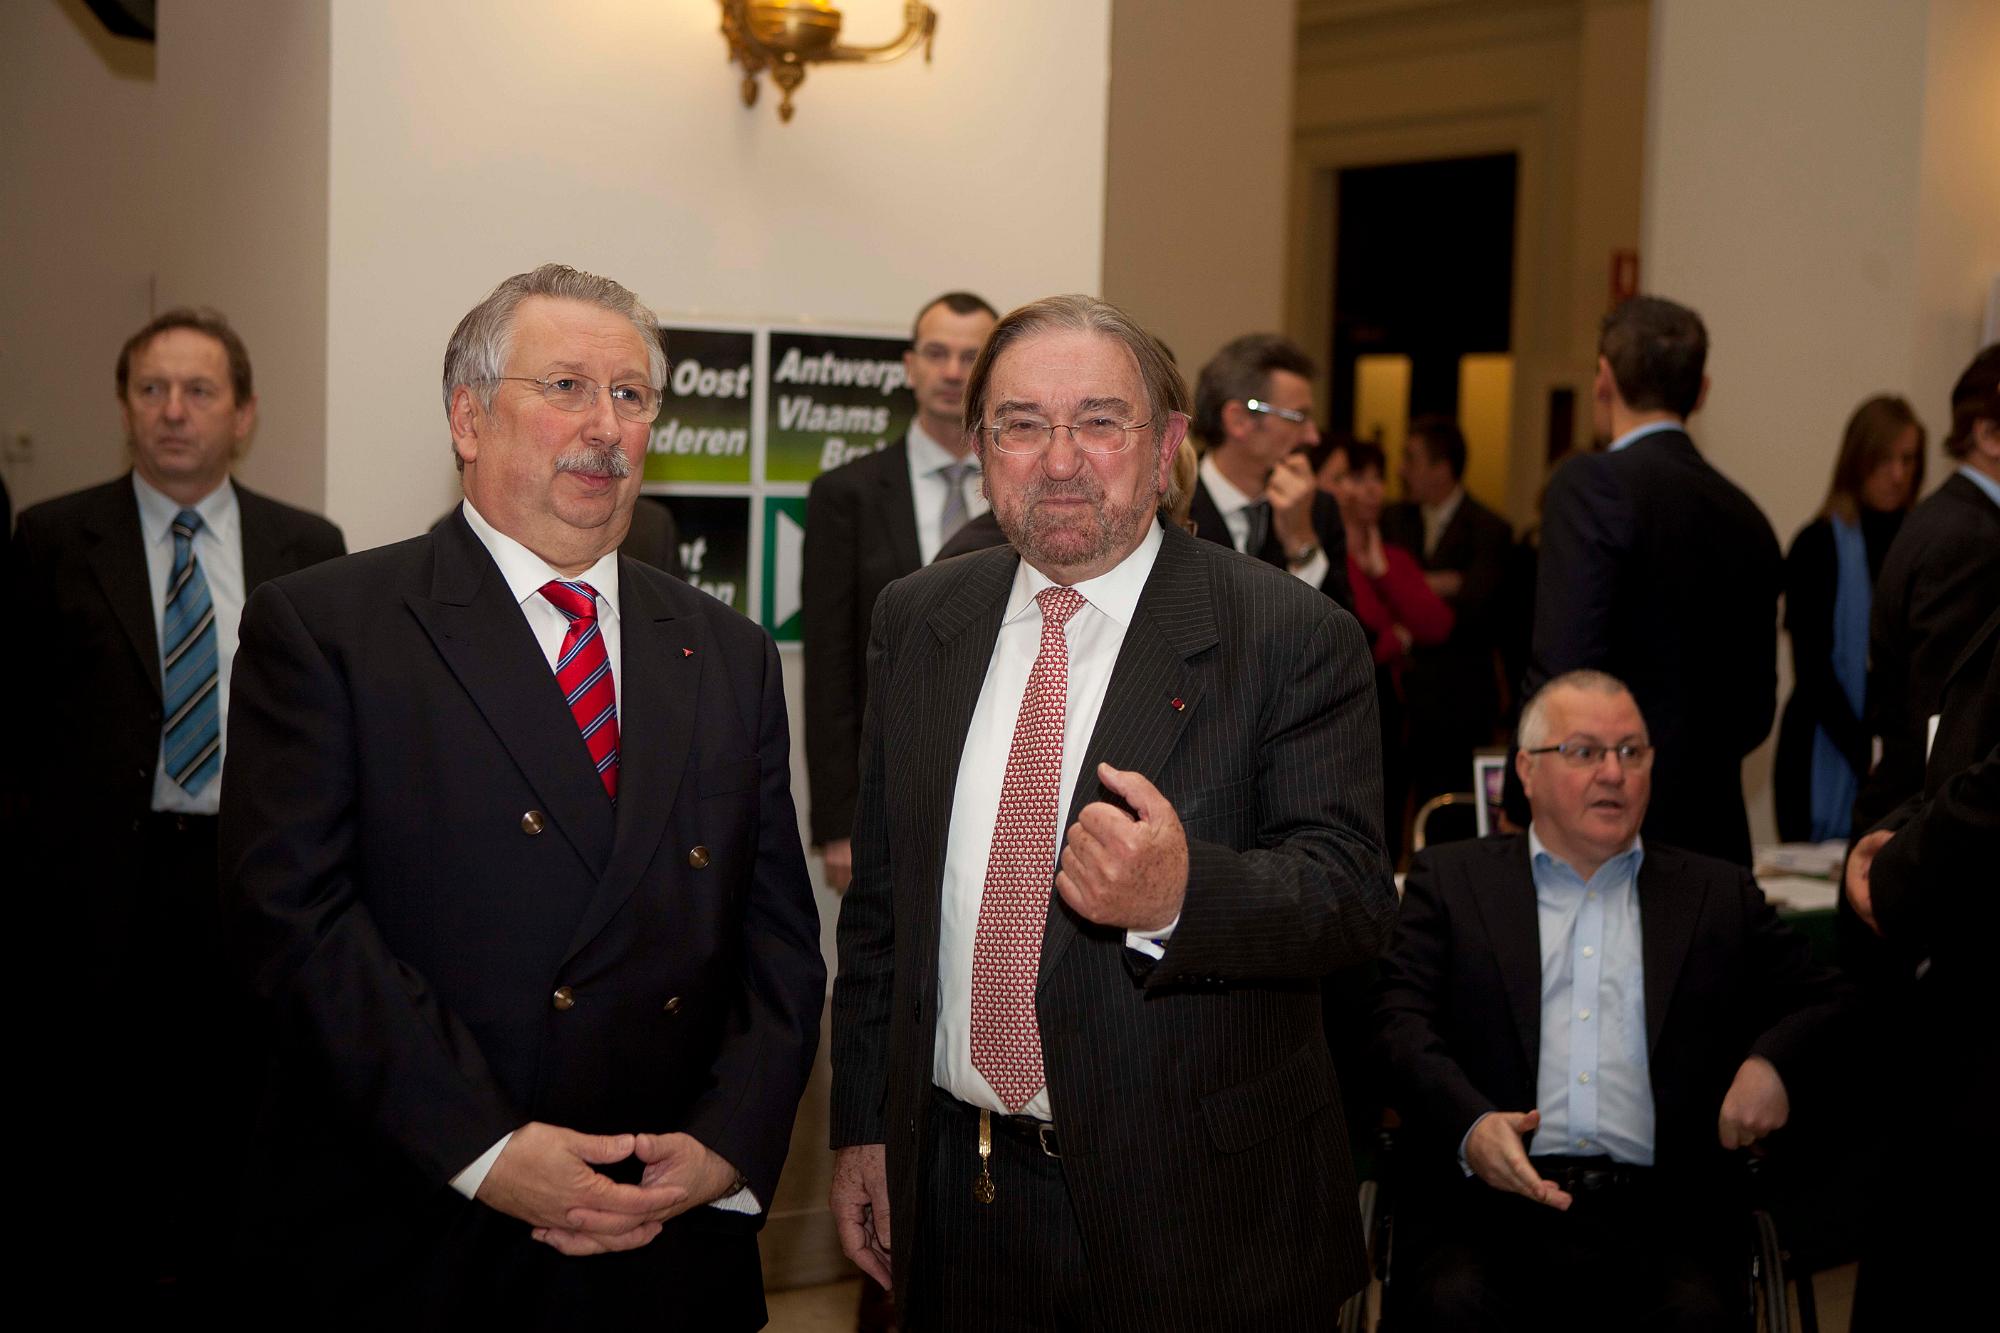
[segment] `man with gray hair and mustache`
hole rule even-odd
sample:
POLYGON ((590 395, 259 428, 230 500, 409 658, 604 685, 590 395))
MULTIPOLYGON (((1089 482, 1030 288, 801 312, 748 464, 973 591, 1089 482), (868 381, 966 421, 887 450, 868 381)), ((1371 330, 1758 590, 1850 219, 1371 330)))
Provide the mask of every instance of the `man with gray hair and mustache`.
POLYGON ((758 1328, 765 1319, 755 1233, 772 1198, 816 1041, 825 972, 789 787, 788 728, 775 646, 763 631, 711 597, 619 554, 666 368, 653 314, 620 284, 557 264, 507 279, 461 321, 445 355, 444 399, 465 502, 434 532, 265 586, 244 613, 222 824, 223 870, 240 918, 243 955, 275 1038, 263 1115, 253 1139, 243 1237, 247 1272, 311 1326, 563 1327, 620 1319, 673 1329, 758 1328))

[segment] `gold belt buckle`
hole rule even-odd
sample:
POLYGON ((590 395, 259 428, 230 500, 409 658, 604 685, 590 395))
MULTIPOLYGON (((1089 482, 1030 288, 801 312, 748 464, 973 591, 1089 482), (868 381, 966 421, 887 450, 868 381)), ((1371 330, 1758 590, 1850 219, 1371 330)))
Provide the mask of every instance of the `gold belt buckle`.
POLYGON ((991 1204, 995 1196, 994 1182, 990 1170, 992 1150, 992 1128, 990 1111, 982 1108, 979 1113, 979 1130, 978 1153, 980 1161, 979 1174, 973 1185, 973 1196, 976 1202, 982 1204, 991 1204))

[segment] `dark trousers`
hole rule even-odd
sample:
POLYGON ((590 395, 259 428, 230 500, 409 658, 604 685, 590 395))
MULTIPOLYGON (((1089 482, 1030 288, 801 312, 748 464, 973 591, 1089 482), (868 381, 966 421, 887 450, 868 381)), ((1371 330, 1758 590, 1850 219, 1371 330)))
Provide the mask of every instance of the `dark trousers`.
POLYGON ((1396 1253, 1388 1314, 1397 1333, 1425 1330, 1606 1329, 1711 1331, 1749 1327, 1747 1205, 1736 1190, 1707 1188, 1642 1170, 1628 1183, 1574 1191, 1574 1205, 1565 1213, 1492 1188, 1475 1178, 1432 1189, 1397 1212, 1396 1253))
POLYGON ((922 1152, 924 1233, 914 1253, 914 1269, 902 1328, 912 1333, 970 1330, 999 1333, 1096 1328, 1086 1256, 1059 1158, 1048 1156, 1035 1141, 994 1128, 991 1159, 992 1203, 975 1202, 974 1186, 979 1176, 978 1111, 940 1092, 935 1095, 922 1152))
POLYGON ((52 1007, 42 1060, 51 1110, 58 1108, 80 1151, 58 1157, 48 1199, 60 1219, 49 1232, 63 1241, 31 1265, 38 1275, 66 1288, 105 1318, 198 1324, 212 1308, 219 1257, 236 1186, 237 1147, 252 1116, 246 1008, 220 940, 216 818, 154 813, 112 830, 43 830, 56 843, 56 890, 41 910, 46 955, 35 967, 62 1002, 52 1007), (118 1244, 91 1249, 87 1261, 67 1242, 105 1226, 102 1199, 75 1170, 79 1159, 143 1182, 143 1203, 118 1224, 118 1244))

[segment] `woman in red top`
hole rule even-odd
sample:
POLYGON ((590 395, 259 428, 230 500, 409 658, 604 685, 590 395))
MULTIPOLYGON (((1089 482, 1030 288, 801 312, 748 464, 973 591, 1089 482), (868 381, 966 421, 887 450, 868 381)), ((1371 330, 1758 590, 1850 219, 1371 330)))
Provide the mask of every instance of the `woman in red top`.
POLYGON ((1380 448, 1364 441, 1347 445, 1345 469, 1329 459, 1334 492, 1346 530, 1347 566, 1357 616, 1371 641, 1375 661, 1384 768, 1384 834, 1392 859, 1400 855, 1407 816, 1406 722, 1400 686, 1412 646, 1440 644, 1451 634, 1454 612, 1429 588, 1415 554, 1383 540, 1379 525, 1384 499, 1385 458, 1380 448))

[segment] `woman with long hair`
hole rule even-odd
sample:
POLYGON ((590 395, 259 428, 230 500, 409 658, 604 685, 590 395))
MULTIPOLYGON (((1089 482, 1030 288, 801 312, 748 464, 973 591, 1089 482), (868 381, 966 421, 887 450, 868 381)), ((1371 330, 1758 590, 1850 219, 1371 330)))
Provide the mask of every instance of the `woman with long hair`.
POLYGON ((1781 720, 1774 780, 1777 827, 1782 840, 1815 842, 1848 837, 1852 803, 1871 762, 1871 740, 1863 719, 1871 593, 1886 551, 1922 487, 1925 430, 1906 400, 1882 394, 1862 403, 1847 424, 1828 494, 1816 517, 1795 536, 1785 564, 1785 626, 1792 643, 1794 689, 1781 720))

